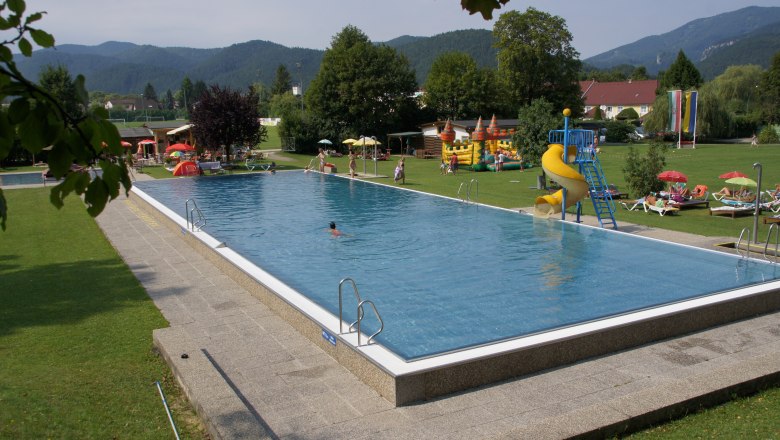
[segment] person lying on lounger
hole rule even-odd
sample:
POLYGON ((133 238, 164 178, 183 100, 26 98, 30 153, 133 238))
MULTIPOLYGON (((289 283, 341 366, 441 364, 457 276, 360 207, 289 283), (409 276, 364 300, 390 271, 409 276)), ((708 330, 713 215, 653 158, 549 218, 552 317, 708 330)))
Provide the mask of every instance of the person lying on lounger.
POLYGON ((731 190, 727 187, 723 187, 722 189, 712 194, 730 197, 734 195, 733 194, 731 190))

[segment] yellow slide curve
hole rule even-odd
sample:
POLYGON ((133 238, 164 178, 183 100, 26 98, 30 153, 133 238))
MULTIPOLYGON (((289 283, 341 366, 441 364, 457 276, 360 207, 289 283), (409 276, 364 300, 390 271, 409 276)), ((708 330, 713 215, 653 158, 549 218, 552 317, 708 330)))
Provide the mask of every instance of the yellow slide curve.
MULTIPOLYGON (((543 155, 541 160, 544 171, 554 181, 567 190, 566 203, 566 208, 570 207, 585 197, 588 192, 588 185, 583 176, 563 161, 563 144, 551 144, 543 155)), ((559 190, 553 194, 536 197, 534 215, 540 217, 548 218, 553 215, 561 212, 561 207, 563 196, 563 190, 559 190)), ((576 146, 568 146, 569 161, 573 161, 576 157, 576 146)))

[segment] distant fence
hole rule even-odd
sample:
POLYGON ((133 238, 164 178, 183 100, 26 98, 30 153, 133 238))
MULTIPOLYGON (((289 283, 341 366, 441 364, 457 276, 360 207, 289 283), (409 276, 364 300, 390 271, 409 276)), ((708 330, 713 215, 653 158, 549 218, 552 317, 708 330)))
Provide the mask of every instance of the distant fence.
POLYGON ((293 137, 283 137, 281 138, 281 142, 282 150, 285 151, 294 152, 296 151, 296 147, 295 138, 293 137))

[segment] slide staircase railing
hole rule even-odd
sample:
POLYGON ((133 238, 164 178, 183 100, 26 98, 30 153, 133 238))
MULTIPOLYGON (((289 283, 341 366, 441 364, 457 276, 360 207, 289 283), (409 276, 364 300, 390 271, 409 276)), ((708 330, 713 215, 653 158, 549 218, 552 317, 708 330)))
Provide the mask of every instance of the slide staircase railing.
POLYGON ((594 152, 585 151, 582 155, 578 152, 578 160, 580 167, 580 171, 584 176, 589 187, 589 194, 594 207, 595 213, 602 228, 610 226, 614 229, 618 228, 614 217, 615 205, 612 196, 600 165, 600 163, 594 152), (580 160, 579 156, 583 156, 580 160))

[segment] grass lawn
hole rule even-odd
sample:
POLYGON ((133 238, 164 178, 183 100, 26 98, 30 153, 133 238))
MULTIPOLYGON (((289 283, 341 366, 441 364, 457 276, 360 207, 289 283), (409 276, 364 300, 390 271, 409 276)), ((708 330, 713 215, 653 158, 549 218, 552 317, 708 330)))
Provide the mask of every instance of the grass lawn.
POLYGON ((49 189, 4 190, 9 203, 8 229, 0 234, 0 417, 0 438, 122 438, 145 439, 174 438, 154 382, 160 381, 184 438, 205 438, 202 426, 178 388, 167 365, 152 349, 152 330, 168 325, 137 280, 86 212, 79 198, 70 196, 60 212, 49 204, 49 189))
POLYGON ((282 144, 281 143, 281 139, 279 135, 278 126, 266 126, 267 132, 267 139, 260 144, 259 149, 263 150, 272 149, 280 149, 282 144))
POLYGON ((780 388, 777 387, 752 396, 736 399, 731 402, 712 408, 705 409, 677 420, 633 434, 627 438, 641 440, 652 439, 780 439, 780 388))

